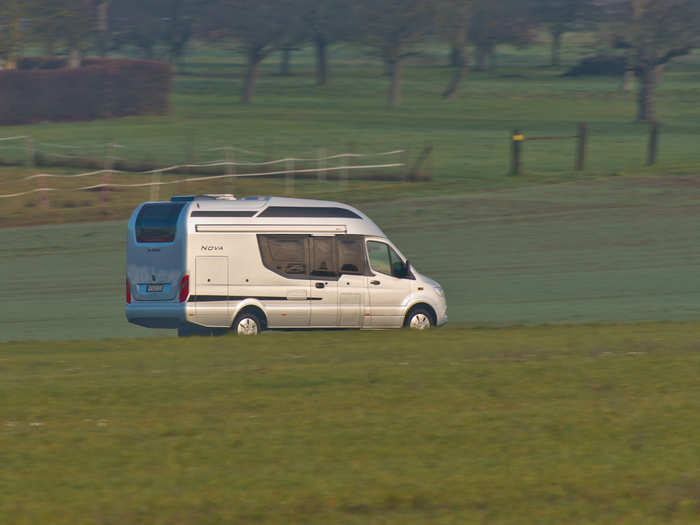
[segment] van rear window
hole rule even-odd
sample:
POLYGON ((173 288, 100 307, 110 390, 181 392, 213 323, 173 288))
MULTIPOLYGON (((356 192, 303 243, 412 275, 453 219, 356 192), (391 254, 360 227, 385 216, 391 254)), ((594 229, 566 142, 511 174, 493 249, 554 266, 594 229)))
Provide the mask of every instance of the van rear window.
POLYGON ((136 219, 135 230, 137 242, 143 243, 152 242, 172 242, 175 236, 177 220, 181 211, 186 203, 184 202, 164 202, 162 203, 153 203, 145 204, 141 209, 136 219))

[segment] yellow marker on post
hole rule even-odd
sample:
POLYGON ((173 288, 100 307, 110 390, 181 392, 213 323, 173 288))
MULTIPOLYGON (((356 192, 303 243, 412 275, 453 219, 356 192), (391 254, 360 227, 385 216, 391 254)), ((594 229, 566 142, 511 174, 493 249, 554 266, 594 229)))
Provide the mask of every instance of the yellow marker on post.
POLYGON ((512 136, 512 140, 515 141, 524 141, 524 135, 522 134, 515 134, 512 136))

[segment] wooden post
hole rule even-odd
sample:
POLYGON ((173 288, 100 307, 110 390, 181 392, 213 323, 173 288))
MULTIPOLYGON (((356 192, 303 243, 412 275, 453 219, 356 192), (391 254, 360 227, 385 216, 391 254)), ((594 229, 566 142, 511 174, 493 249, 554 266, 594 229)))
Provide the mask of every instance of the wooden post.
POLYGON ((102 183, 103 184, 101 192, 102 202, 105 203, 108 201, 108 189, 107 185, 109 180, 109 173, 111 172, 114 160, 114 156, 115 150, 116 145, 114 139, 107 147, 104 163, 104 167, 105 173, 103 174, 102 183))
POLYGON ((579 124, 578 143, 577 153, 575 167, 576 171, 583 171, 585 168, 585 161, 587 141, 587 125, 583 123, 579 124))
POLYGON ((285 183, 286 195, 293 195, 294 191, 294 160, 288 159, 286 163, 285 183))
MULTIPOLYGON (((346 189, 348 185, 349 175, 349 170, 348 166, 351 166, 353 157, 346 157, 340 159, 344 167, 341 171, 340 182, 340 189, 346 189)), ((353 142, 348 144, 347 151, 352 154, 355 150, 355 146, 353 142)))
POLYGON ((153 183, 150 187, 150 201, 159 201, 160 177, 160 172, 154 172, 152 175, 151 182, 153 183))
POLYGON ((648 146, 648 152, 647 165, 651 166, 655 164, 657 155, 658 145, 659 123, 653 120, 650 127, 650 134, 648 146))
POLYGON ((235 182, 236 169, 234 164, 235 160, 235 154, 233 148, 228 145, 225 149, 226 169, 226 175, 228 175, 230 179, 230 193, 235 195, 235 187, 234 180, 235 182))
POLYGON ((26 167, 30 169, 35 166, 35 145, 33 137, 27 136, 25 139, 25 148, 26 156, 25 163, 26 167))
POLYGON ((323 183, 326 179, 326 166, 327 162, 326 157, 326 152, 325 148, 319 148, 318 153, 318 169, 321 171, 318 171, 318 181, 323 183))
POLYGON ((404 182, 409 180, 410 176, 409 157, 409 152, 406 148, 406 150, 402 151, 400 155, 400 158, 402 166, 403 174, 402 179, 404 182))
POLYGON ((521 131, 517 129, 513 131, 511 138, 512 146, 512 152, 511 175, 521 175, 521 145, 524 140, 524 136, 521 131))

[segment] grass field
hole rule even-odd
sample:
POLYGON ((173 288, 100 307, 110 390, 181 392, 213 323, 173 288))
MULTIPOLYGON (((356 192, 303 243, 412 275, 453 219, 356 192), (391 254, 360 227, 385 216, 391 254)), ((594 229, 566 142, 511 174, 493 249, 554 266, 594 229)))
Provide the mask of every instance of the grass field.
MULTIPOLYGON (((562 70, 547 68, 547 46, 537 45, 525 50, 502 48, 497 72, 470 74, 457 101, 439 99, 449 76, 442 47, 426 47, 406 71, 404 106, 386 109, 387 82, 378 63, 352 47, 333 49, 331 87, 314 89, 310 52, 295 53, 291 78, 278 77, 274 61, 265 62, 253 106, 238 104, 242 62, 227 49, 196 48, 178 68, 169 116, 0 127, 0 136, 32 135, 40 149, 101 156, 106 142, 117 140, 121 157, 165 164, 221 158, 212 148, 232 146, 257 152, 250 160, 289 155, 314 156, 322 146, 329 153, 410 149, 410 162, 427 143, 434 145, 429 182, 350 181, 346 188, 333 181, 298 180, 291 192, 282 179, 170 185, 160 195, 232 191, 238 194, 287 194, 349 202, 370 215, 422 272, 441 282, 447 294, 451 327, 430 331, 272 333, 256 338, 176 338, 127 324, 123 312, 125 220, 135 205, 149 198, 149 189, 112 192, 104 203, 99 193, 54 192, 46 210, 37 195, 0 201, 0 270, 3 285, 0 328, 0 523, 102 524, 299 523, 691 524, 700 522, 699 364, 700 312, 699 236, 700 172, 700 62, 698 53, 672 63, 658 92, 662 129, 659 165, 643 169, 648 127, 634 122, 635 94, 621 92, 619 78, 561 78, 562 70), (534 142, 525 144, 525 176, 508 177, 508 136, 515 127, 529 135, 571 135, 580 121, 590 125, 590 147, 586 171, 572 172, 574 142, 534 142)), ((21 179, 38 169, 0 168, 0 195, 38 187, 21 179)), ((23 158, 24 143, 0 142, 1 158, 23 158)), ((565 64, 571 65, 586 51, 581 46, 565 48, 565 64)))
POLYGON ((700 518, 698 415, 700 394, 699 323, 495 329, 446 329, 423 334, 400 332, 343 332, 272 334, 258 338, 148 339, 5 344, 0 347, 0 514, 6 523, 100 524, 291 523, 627 523, 697 523, 700 518))
MULTIPOLYGON (((115 140, 122 146, 115 154, 134 160, 146 160, 167 165, 188 161, 222 160, 222 152, 209 150, 231 145, 258 153, 236 153, 236 160, 257 160, 288 156, 315 157, 321 147, 329 153, 378 152, 404 148, 411 152, 407 160, 412 163, 427 143, 435 148, 429 167, 434 179, 428 190, 445 194, 520 185, 526 183, 617 174, 695 174, 700 170, 698 149, 700 60, 697 54, 676 60, 667 70, 659 90, 659 116, 662 126, 659 164, 653 169, 644 168, 649 126, 635 123, 635 94, 622 92, 620 78, 563 78, 564 69, 545 68, 548 48, 539 44, 523 51, 503 47, 499 69, 492 73, 471 73, 465 81, 461 98, 449 102, 439 97, 450 76, 442 48, 429 48, 406 69, 404 105, 391 111, 385 105, 388 80, 381 73, 380 65, 355 48, 338 48, 332 58, 333 83, 324 89, 314 87, 311 51, 296 52, 293 77, 277 76, 274 58, 264 63, 254 104, 244 107, 238 100, 243 67, 240 57, 226 50, 196 49, 177 70, 170 115, 158 117, 133 117, 100 121, 0 127, 0 136, 32 135, 40 150, 62 154, 80 153, 103 157, 105 143, 115 140), (549 141, 526 143, 524 160, 525 177, 509 177, 509 132, 518 127, 528 136, 575 135, 578 122, 589 124, 590 140, 586 172, 573 173, 575 141, 549 141), (77 150, 62 148, 54 144, 76 145, 77 150)), ((40 209, 37 196, 3 201, 2 225, 124 218, 134 204, 148 198, 147 188, 112 194, 111 205, 99 207, 99 195, 80 193, 51 194, 52 210, 40 209)), ((337 184, 317 185, 307 183, 294 188, 298 196, 330 192, 351 198, 359 192, 382 198, 406 191, 405 184, 354 184, 348 192, 338 192, 337 184)), ((35 189, 37 181, 23 182, 18 179, 28 172, 15 168, 0 169, 0 194, 35 189)), ((232 186, 240 193, 288 193, 280 181, 253 181, 232 186)), ((167 187, 161 195, 193 191, 230 191, 232 185, 220 182, 189 188, 167 187)), ((21 142, 1 142, 0 156, 24 157, 25 145, 21 142)), ((586 50, 572 47, 565 57, 570 66, 586 50)), ((79 180, 81 184, 102 182, 94 177, 79 180)), ((409 191, 424 192, 423 186, 409 191)))
MULTIPOLYGON (((700 248, 698 241, 699 178, 688 176, 623 177, 478 192, 451 196, 426 194, 393 199, 392 203, 356 201, 392 238, 420 271, 442 282, 447 294, 451 324, 534 324, 572 322, 623 322, 649 320, 691 320, 700 318, 700 275, 697 270, 700 248)), ((0 271, 6 278, 0 316, 0 340, 145 336, 161 332, 131 326, 124 320, 123 305, 125 222, 103 222, 0 230, 0 244, 6 247, 0 256, 0 271)))

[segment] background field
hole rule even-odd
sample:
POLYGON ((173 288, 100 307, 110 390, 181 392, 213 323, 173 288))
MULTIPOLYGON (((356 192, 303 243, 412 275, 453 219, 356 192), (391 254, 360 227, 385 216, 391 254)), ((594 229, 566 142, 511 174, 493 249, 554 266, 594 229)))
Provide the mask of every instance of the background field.
MULTIPOLYGON (((356 184, 342 192, 335 183, 319 187, 301 184, 294 190, 297 195, 332 193, 340 200, 381 199, 399 194, 450 194, 572 178, 633 174, 695 174, 700 168, 698 147, 700 108, 697 86, 700 81, 700 55, 695 54, 675 60, 665 72, 658 99, 661 134, 659 164, 651 169, 644 168, 649 126, 635 122, 636 92, 623 92, 619 77, 562 78, 562 73, 590 48, 572 46, 565 55, 565 68, 548 68, 548 47, 543 43, 522 51, 504 47, 499 52, 499 69, 491 73, 469 73, 459 98, 448 102, 439 97, 450 76, 443 47, 428 47, 406 69, 403 106, 395 109, 386 108, 387 81, 378 62, 357 49, 344 46, 332 55, 332 85, 327 88, 314 88, 311 50, 294 53, 293 76, 279 77, 274 57, 264 63, 254 104, 245 107, 238 102, 244 65, 231 49, 198 48, 176 69, 171 114, 160 117, 135 117, 79 123, 44 123, 28 126, 0 127, 0 136, 32 135, 40 152, 64 155, 84 154, 102 159, 107 152, 106 144, 114 141, 125 147, 116 149, 116 156, 136 161, 142 160, 164 166, 184 162, 222 160, 225 154, 217 148, 233 146, 253 153, 236 151, 235 159, 256 161, 287 156, 316 157, 321 147, 329 154, 408 149, 410 164, 428 143, 435 149, 427 166, 434 182, 421 186, 356 184), (517 127, 531 136, 574 135, 579 122, 587 122, 590 134, 587 168, 583 173, 573 172, 575 141, 527 142, 524 157, 525 176, 519 178, 509 177, 509 134, 517 127)), ((1 225, 125 218, 135 204, 149 198, 148 188, 112 193, 109 205, 100 205, 100 194, 83 192, 51 195, 53 209, 46 211, 38 207, 38 196, 2 201, 1 225)), ((167 188, 161 193, 195 191, 281 194, 288 192, 280 182, 258 182, 167 188)), ((29 172, 15 168, 0 169, 0 194, 35 189, 38 182, 18 180, 29 172)), ((25 154, 24 142, 0 142, 0 157, 23 159, 25 154)), ((75 186, 102 182, 101 177, 82 179, 75 186)), ((143 177, 131 176, 121 182, 144 181, 143 177)))
POLYGON ((253 339, 232 337, 179 340, 158 339, 4 344, 0 348, 0 514, 7 523, 102 524, 145 523, 609 523, 696 523, 700 517, 698 414, 700 394, 698 346, 700 326, 696 323, 501 329, 446 329, 429 333, 369 332, 274 334, 253 339))
MULTIPOLYGON (((623 322, 645 320, 687 320, 700 318, 700 288, 698 228, 700 178, 690 176, 642 177, 620 177, 462 194, 393 199, 390 203, 368 202, 358 203, 398 245, 420 271, 440 281, 446 289, 451 324, 531 324, 573 322, 623 322)), ((0 340, 143 336, 170 333, 129 326, 123 315, 125 222, 107 222, 0 230, 0 273, 7 277, 0 314, 0 340)))

